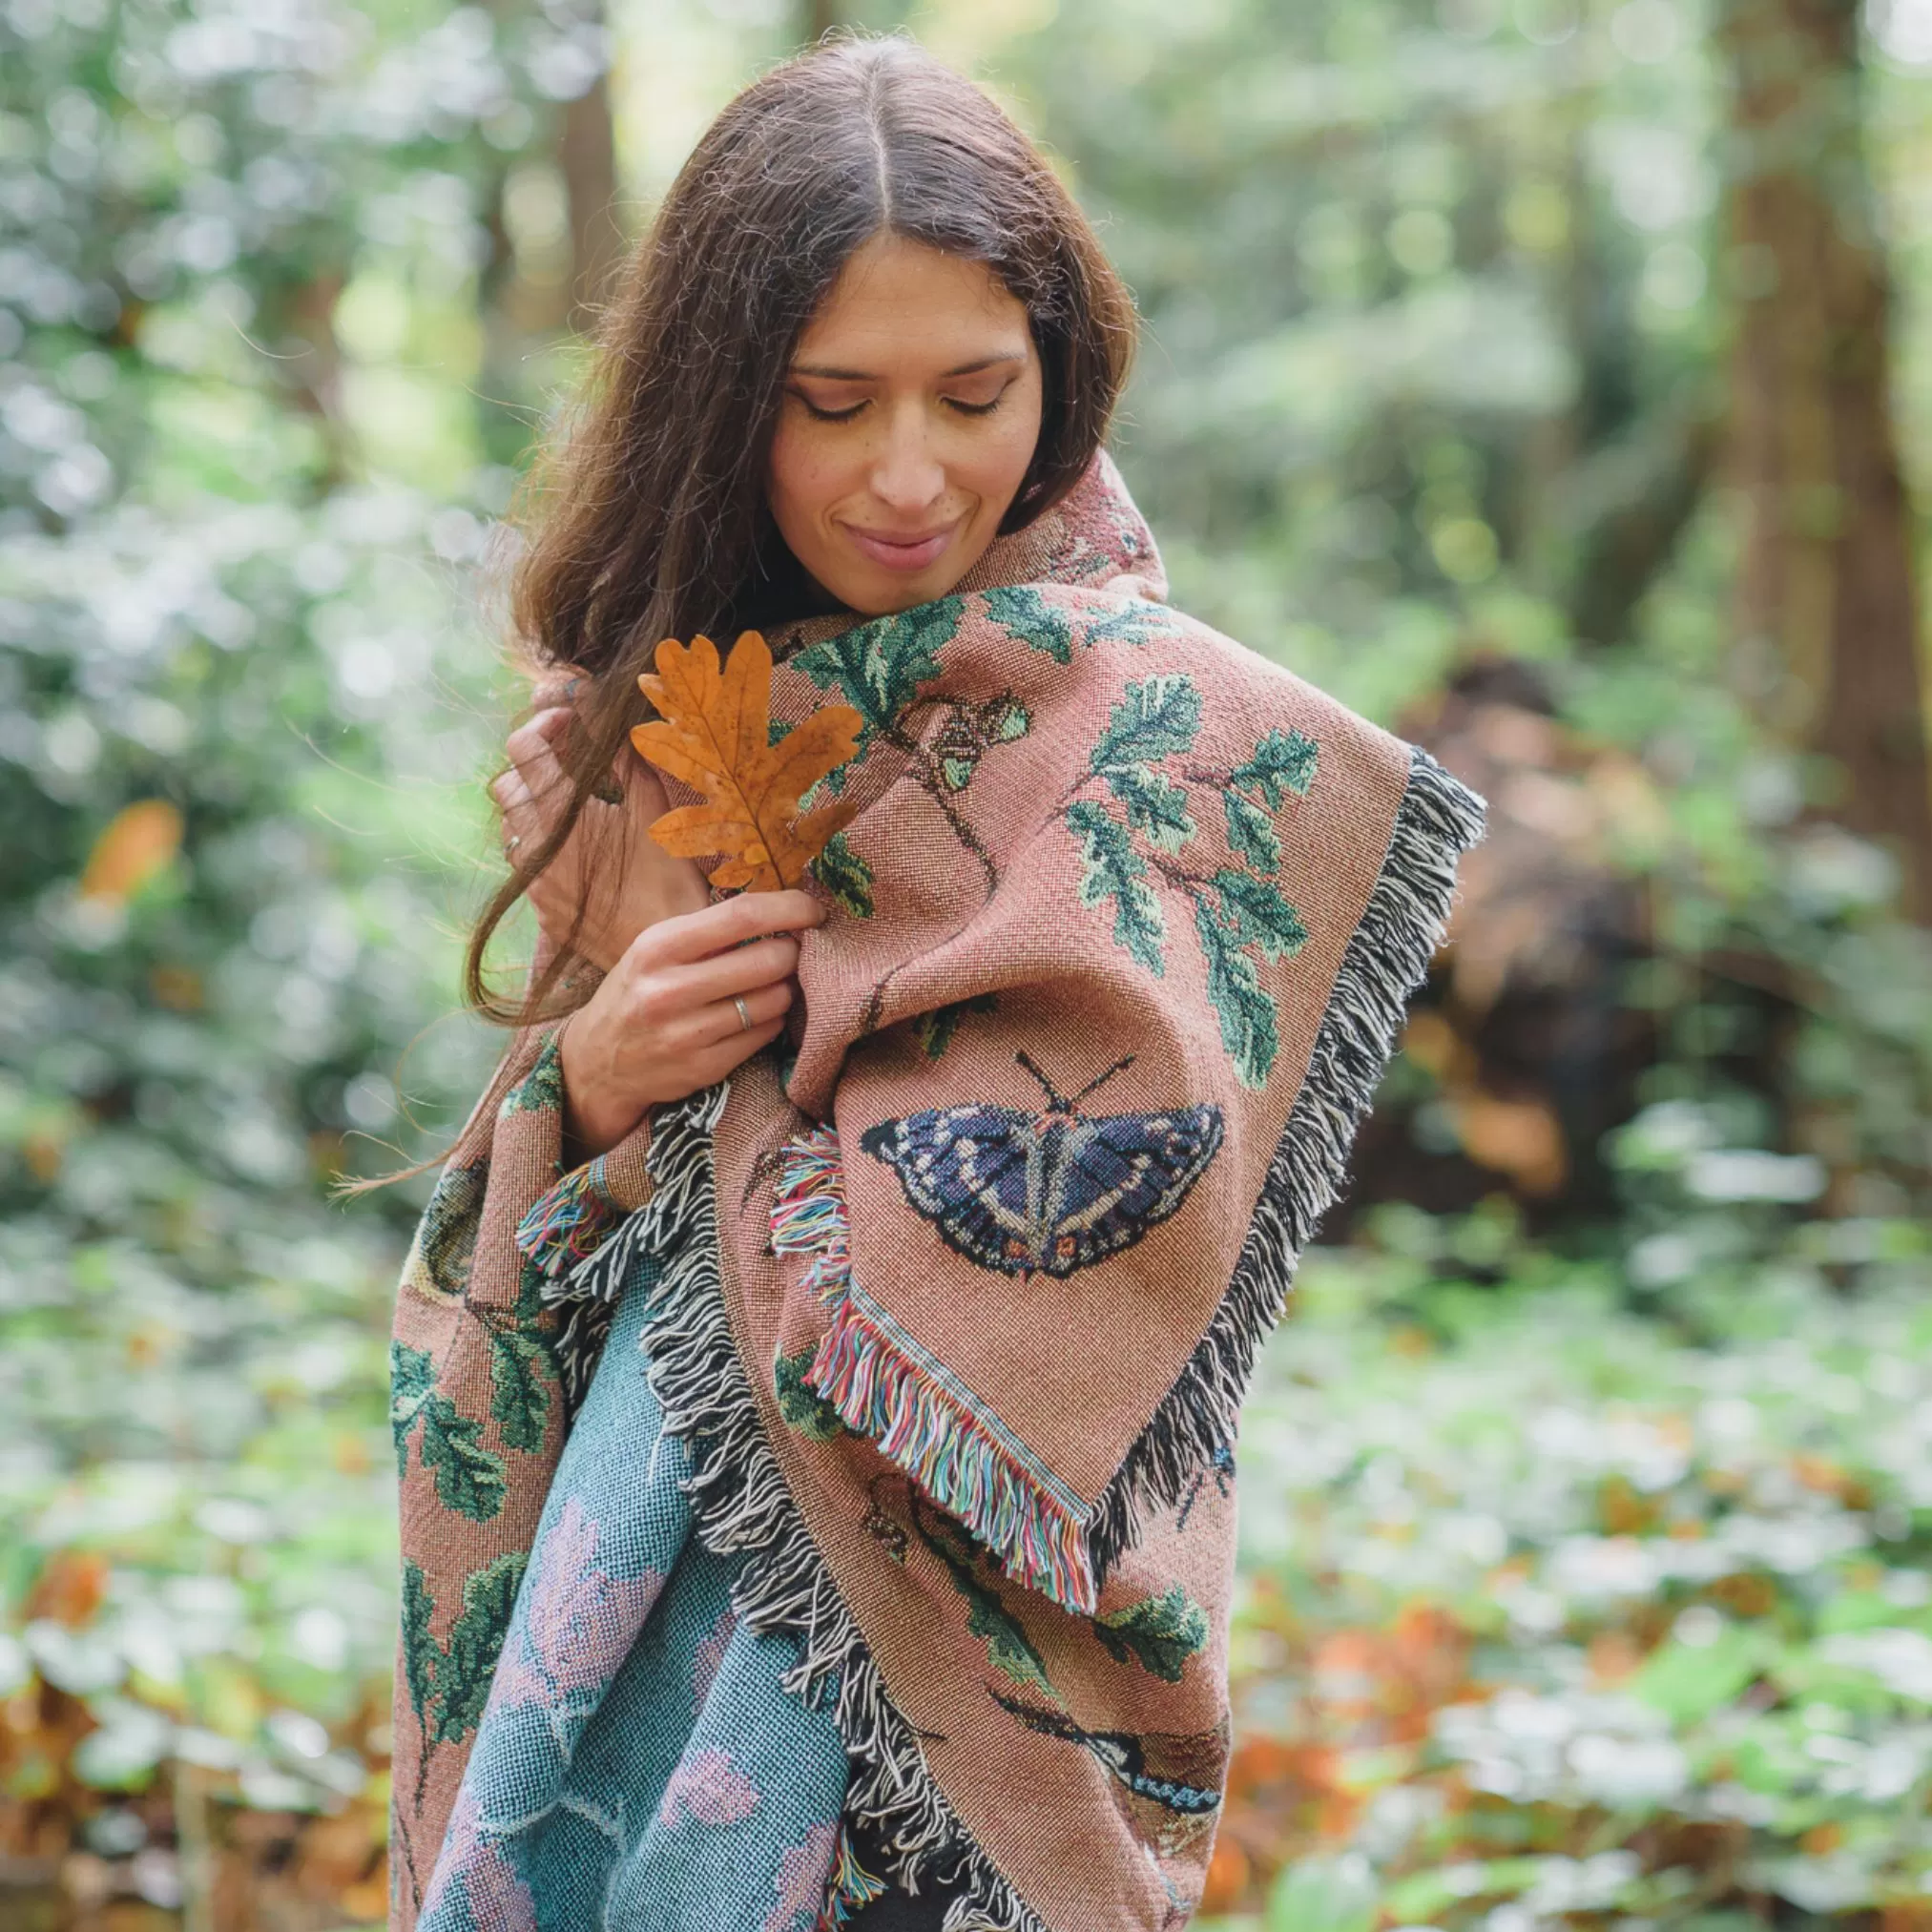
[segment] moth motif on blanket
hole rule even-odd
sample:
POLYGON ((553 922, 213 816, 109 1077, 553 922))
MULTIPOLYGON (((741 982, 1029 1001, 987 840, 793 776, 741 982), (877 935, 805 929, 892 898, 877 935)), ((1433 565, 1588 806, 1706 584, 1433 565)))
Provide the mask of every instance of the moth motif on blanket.
MULTIPOLYGON (((850 1773, 841 1817, 887 1864, 866 1874, 841 1836, 825 1910, 830 1924, 889 1880, 959 1889, 947 1924, 1063 1932, 1182 1925, 1201 1893, 1227 1756, 1226 1652, 1239 1402, 1259 1343, 1282 1312, 1297 1257, 1341 1182, 1348 1149, 1446 919, 1457 858, 1480 835, 1481 803, 1432 762, 1265 660, 1168 608, 1153 544, 1105 457, 1065 504, 991 550, 957 593, 894 616, 772 632, 774 734, 836 702, 859 716, 857 751, 804 800, 842 821, 811 870, 834 909, 800 949, 801 1000, 790 1037, 706 1094, 664 1110, 590 1174, 546 1167, 515 1115, 471 1126, 443 1211, 401 1296, 398 1339, 412 1363, 440 1336, 431 1401, 502 1468, 504 1532, 439 1500, 426 1447, 405 1469, 405 1546, 437 1608, 425 1629, 445 1650, 466 1576, 529 1544, 584 1363, 573 1308, 647 1293, 640 1370, 690 1459, 695 1537, 738 1563, 731 1607, 743 1629, 797 1646, 786 1689, 834 1718, 850 1773), (495 1362, 510 1334, 552 1366, 560 1386, 532 1448, 510 1455, 495 1362)), ((435 1852, 470 1739, 446 1722, 415 1757, 399 1716, 399 1840, 435 1852)))

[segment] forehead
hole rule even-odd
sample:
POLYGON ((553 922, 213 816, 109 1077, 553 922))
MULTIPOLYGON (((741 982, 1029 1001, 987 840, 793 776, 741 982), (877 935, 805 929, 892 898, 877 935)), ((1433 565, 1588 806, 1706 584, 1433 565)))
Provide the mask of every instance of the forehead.
POLYGON ((952 367, 965 361, 998 355, 1028 353, 1031 340, 1025 307, 986 265, 893 236, 879 236, 856 252, 800 338, 794 361, 884 373, 888 368, 952 367))

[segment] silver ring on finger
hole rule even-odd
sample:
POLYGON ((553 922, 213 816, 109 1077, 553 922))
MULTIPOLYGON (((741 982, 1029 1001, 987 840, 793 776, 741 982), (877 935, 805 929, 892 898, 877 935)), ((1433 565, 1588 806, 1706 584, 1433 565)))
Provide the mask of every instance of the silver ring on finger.
POLYGON ((741 1030, 752 1030, 753 1023, 749 1009, 742 996, 735 996, 733 1002, 739 1020, 741 1030))

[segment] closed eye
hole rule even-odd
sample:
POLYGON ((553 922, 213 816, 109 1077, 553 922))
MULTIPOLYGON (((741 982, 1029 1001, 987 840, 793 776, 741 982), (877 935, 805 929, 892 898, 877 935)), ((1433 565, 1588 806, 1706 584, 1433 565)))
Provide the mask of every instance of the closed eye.
POLYGON ((836 410, 824 408, 815 404, 801 392, 793 389, 792 394, 801 405, 812 419, 822 422, 841 423, 852 420, 866 406, 866 401, 862 400, 844 408, 836 410))
POLYGON ((974 417, 988 416, 999 407, 1007 393, 1003 389, 999 394, 984 404, 972 404, 954 398, 945 399, 950 407, 962 414, 974 417))

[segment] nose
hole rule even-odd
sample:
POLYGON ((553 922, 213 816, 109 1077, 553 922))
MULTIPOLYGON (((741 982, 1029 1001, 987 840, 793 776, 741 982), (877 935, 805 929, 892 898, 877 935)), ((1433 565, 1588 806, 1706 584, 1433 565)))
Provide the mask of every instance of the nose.
POLYGON ((945 470, 934 452, 924 408, 916 405, 894 411, 886 426, 886 434, 873 465, 870 483, 873 493, 898 516, 910 519, 930 509, 945 491, 945 470))

